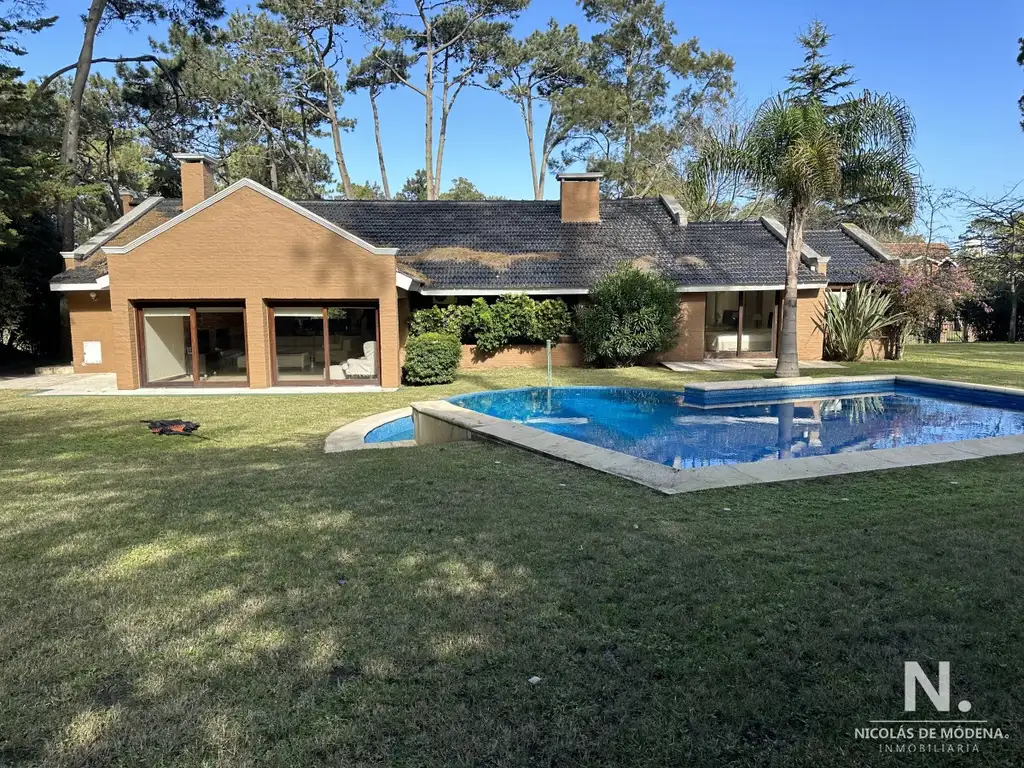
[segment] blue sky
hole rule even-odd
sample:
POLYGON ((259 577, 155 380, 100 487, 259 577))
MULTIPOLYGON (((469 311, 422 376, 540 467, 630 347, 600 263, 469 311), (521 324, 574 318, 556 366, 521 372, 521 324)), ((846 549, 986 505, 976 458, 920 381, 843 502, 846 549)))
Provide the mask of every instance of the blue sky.
MULTIPOLYGON (((858 3, 798 0, 770 4, 740 0, 697 3, 668 0, 667 7, 681 38, 698 37, 705 48, 718 48, 734 56, 739 95, 752 107, 784 86, 785 75, 801 58, 793 36, 817 15, 833 33, 832 58, 853 63, 860 87, 897 94, 908 102, 918 122, 916 153, 925 183, 940 187, 952 186, 981 195, 996 195, 1024 178, 1024 135, 1016 102, 1024 90, 1024 70, 1016 64, 1017 38, 1024 35, 1024 5, 1017 0, 986 0, 969 4, 948 0, 862 0, 858 3)), ((519 199, 532 197, 524 131, 516 107, 493 93, 470 89, 461 96, 450 126, 443 173, 446 185, 455 176, 467 176, 485 193, 519 199)), ((422 100, 402 88, 383 97, 380 103, 386 159, 393 192, 423 163, 422 100)), ((83 0, 51 0, 49 12, 62 15, 57 25, 26 42, 30 52, 19 63, 30 76, 41 75, 73 62, 81 43, 83 0)), ((347 100, 343 111, 360 122, 345 138, 345 154, 354 181, 376 180, 379 176, 368 103, 363 94, 347 100)), ((535 0, 515 25, 521 35, 545 24, 549 17, 576 23, 589 32, 573 0, 535 0)), ((96 56, 130 55, 148 51, 147 36, 163 36, 160 29, 142 29, 132 33, 114 25, 97 41, 96 56)), ((348 55, 358 59, 362 47, 355 42, 348 55)), ((557 196, 557 185, 549 179, 547 196, 557 196)), ((245 3, 227 1, 230 8, 245 7, 245 3)))

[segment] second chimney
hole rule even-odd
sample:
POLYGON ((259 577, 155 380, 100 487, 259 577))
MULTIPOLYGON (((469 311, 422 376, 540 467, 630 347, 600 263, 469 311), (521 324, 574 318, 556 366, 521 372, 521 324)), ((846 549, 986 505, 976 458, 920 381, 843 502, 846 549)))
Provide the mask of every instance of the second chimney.
POLYGON ((213 194, 215 190, 214 177, 214 169, 217 163, 214 159, 202 154, 177 153, 172 156, 179 161, 181 170, 182 210, 187 210, 202 202, 213 194))
POLYGON ((600 181, 603 177, 603 173, 562 173, 557 175, 557 179, 560 183, 561 219, 562 223, 595 223, 600 222, 600 181))

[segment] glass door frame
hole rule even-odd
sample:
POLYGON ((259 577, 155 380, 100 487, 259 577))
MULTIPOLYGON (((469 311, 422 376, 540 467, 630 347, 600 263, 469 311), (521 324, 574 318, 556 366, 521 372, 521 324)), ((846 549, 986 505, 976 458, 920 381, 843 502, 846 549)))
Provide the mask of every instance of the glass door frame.
POLYGON ((774 303, 773 326, 771 336, 771 351, 743 351, 744 315, 744 297, 747 291, 740 290, 738 298, 738 317, 736 357, 755 358, 777 358, 781 327, 782 297, 782 291, 774 290, 774 303))
POLYGON ((246 359, 246 374, 245 387, 250 387, 249 355, 249 337, 244 299, 223 299, 222 300, 150 301, 133 303, 136 315, 136 332, 140 387, 169 388, 187 388, 206 387, 213 388, 236 387, 240 386, 240 382, 200 380, 200 361, 198 351, 198 338, 197 309, 228 306, 241 309, 246 359), (182 308, 188 310, 189 326, 189 341, 192 351, 192 380, 173 382, 147 382, 146 373, 144 310, 156 308, 182 308))
POLYGON ((380 311, 379 302, 368 300, 326 301, 277 300, 267 305, 270 352, 271 386, 380 386, 381 376, 380 311), (275 313, 275 307, 307 307, 321 310, 323 326, 323 341, 325 360, 323 378, 318 381, 285 380, 279 381, 277 361, 277 347, 275 313), (330 338, 328 330, 328 312, 330 308, 351 309, 372 309, 375 314, 375 367, 376 375, 374 379, 330 379, 330 338))

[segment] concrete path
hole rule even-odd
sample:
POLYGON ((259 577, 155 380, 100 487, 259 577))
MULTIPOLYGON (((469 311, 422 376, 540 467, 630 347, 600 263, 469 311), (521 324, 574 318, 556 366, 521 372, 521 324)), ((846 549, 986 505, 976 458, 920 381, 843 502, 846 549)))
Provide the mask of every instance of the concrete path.
POLYGON ((35 396, 121 396, 144 397, 160 396, 164 397, 285 395, 306 395, 376 393, 397 391, 369 385, 337 387, 280 386, 261 389, 252 389, 244 387, 149 387, 133 390, 118 390, 116 386, 116 375, 112 373, 92 374, 41 374, 4 377, 0 378, 0 389, 15 390, 35 390, 35 396))
MULTIPOLYGON (((722 359, 710 359, 698 362, 661 362, 663 366, 677 372, 728 372, 773 369, 777 366, 777 360, 769 358, 724 358, 722 359)), ((845 367, 839 363, 828 361, 801 361, 799 367, 809 369, 842 369, 845 367)))

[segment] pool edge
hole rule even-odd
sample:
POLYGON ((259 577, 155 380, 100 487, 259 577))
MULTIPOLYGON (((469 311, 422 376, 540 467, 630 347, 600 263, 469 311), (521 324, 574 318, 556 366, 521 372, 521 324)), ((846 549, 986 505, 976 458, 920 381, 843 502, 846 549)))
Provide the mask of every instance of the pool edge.
MULTIPOLYGON (((417 445, 478 439, 501 443, 619 477, 669 495, 721 488, 903 468, 1024 453, 1024 435, 1013 435, 779 460, 768 462, 752 462, 687 469, 678 469, 464 408, 448 401, 423 401, 411 405, 417 445)), ((1024 390, 915 376, 873 375, 858 377, 812 377, 793 379, 765 379, 730 382, 703 382, 701 388, 715 390, 740 390, 791 389, 806 384, 867 384, 888 383, 895 386, 902 382, 950 390, 958 389, 1024 398, 1024 390)))

